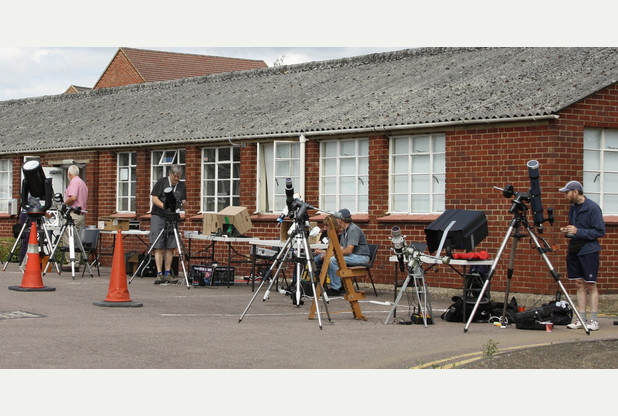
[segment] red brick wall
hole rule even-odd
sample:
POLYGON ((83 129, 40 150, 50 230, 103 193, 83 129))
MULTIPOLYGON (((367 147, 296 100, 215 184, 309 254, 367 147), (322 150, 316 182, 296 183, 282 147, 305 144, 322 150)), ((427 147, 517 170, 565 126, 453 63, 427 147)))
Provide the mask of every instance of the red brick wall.
POLYGON ((122 51, 118 51, 118 52, 97 83, 93 89, 106 88, 140 83, 144 82, 143 78, 138 73, 122 51))

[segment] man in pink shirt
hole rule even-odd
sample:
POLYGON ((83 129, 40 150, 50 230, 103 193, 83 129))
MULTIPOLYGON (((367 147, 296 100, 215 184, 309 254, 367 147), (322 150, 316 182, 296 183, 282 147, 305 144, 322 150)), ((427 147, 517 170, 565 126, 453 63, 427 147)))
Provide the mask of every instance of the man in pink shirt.
MULTIPOLYGON (((68 170, 68 175, 69 183, 65 191, 64 200, 64 204, 74 209, 69 215, 73 219, 75 226, 75 233, 79 233, 84 227, 85 221, 85 211, 87 210, 88 188, 84 181, 79 176, 79 168, 75 165, 71 165, 68 170)), ((76 266, 75 270, 78 271, 81 258, 81 251, 77 243, 75 246, 75 262, 76 266)), ((63 246, 68 247, 69 243, 68 231, 62 237, 63 246)), ((65 254, 66 263, 70 263, 70 252, 65 254)), ((63 267, 63 271, 71 271, 70 265, 63 267)))

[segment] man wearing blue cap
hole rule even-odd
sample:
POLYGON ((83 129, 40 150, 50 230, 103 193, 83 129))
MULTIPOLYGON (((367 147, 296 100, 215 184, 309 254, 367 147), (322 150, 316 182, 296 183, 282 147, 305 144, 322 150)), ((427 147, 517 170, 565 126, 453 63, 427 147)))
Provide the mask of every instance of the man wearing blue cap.
MULTIPOLYGON (((598 204, 583 195, 583 187, 579 181, 571 181, 558 191, 565 193, 567 199, 571 204, 569 212, 569 225, 560 229, 569 240, 566 263, 569 280, 574 280, 576 285, 578 309, 582 317, 586 317, 587 294, 590 298, 590 316, 586 324, 588 329, 592 331, 599 329, 598 318, 598 309, 599 297, 596 283, 599 266, 599 252, 601 248, 598 239, 605 235, 605 225, 601 209, 598 204)), ((570 329, 579 329, 584 324, 577 320, 566 327, 570 329)))
MULTIPOLYGON (((339 242, 346 265, 351 266, 368 266, 370 259, 370 252, 366 237, 362 229, 352 222, 352 217, 350 211, 344 208, 338 211, 334 216, 341 231, 339 242)), ((332 256, 328 268, 328 274, 330 281, 330 287, 326 292, 328 296, 334 296, 341 295, 345 293, 340 277, 336 273, 339 268, 335 256, 332 256)), ((324 251, 317 249, 314 253, 314 259, 318 268, 321 268, 324 251)))

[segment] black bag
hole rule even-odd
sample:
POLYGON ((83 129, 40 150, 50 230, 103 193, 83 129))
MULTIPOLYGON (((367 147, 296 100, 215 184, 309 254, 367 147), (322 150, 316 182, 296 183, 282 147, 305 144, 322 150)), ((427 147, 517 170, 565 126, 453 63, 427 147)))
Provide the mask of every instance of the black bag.
POLYGON ((555 325, 567 325, 571 323, 573 315, 573 311, 567 302, 553 301, 548 304, 542 306, 548 306, 551 310, 551 314, 550 321, 555 325))
POLYGON ((156 265, 154 257, 152 254, 148 254, 144 252, 138 256, 138 268, 141 264, 140 274, 139 272, 140 277, 156 277, 157 273, 156 265))
MULTIPOLYGON (((507 320, 507 324, 511 324, 516 322, 516 316, 518 309, 516 298, 512 297, 511 301, 507 304, 506 315, 507 320)), ((491 315, 497 317, 501 317, 504 310, 504 302, 493 302, 492 305, 492 310, 491 315)))
MULTIPOLYGON (((467 322, 476 303, 468 303, 465 305, 466 313, 465 320, 463 311, 464 307, 464 302, 462 298, 455 295, 452 299, 454 302, 441 316, 442 319, 451 322, 467 322)), ((488 322, 491 315, 492 306, 491 302, 487 303, 481 302, 475 314, 473 321, 476 322, 488 322)))
POLYGON ((553 307, 544 304, 541 308, 537 308, 528 310, 521 312, 516 313, 515 318, 516 328, 519 329, 545 330, 545 324, 540 322, 550 322, 552 315, 553 307))

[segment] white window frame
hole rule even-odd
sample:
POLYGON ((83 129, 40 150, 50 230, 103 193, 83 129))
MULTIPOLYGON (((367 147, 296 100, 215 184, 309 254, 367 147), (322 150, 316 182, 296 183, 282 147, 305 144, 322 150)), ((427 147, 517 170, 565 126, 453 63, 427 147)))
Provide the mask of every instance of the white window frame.
POLYGON ((585 195, 598 203, 602 210, 604 215, 618 215, 618 130, 614 129, 584 128, 583 186, 585 195))
MULTIPOLYGON (((179 165, 184 169, 180 181, 185 182, 186 171, 185 167, 186 163, 186 149, 167 149, 165 150, 151 150, 151 183, 150 190, 152 190, 159 179, 168 175, 169 167, 172 165, 179 165)), ((152 198, 149 198, 151 210, 152 210, 152 198)), ((181 212, 185 212, 183 207, 181 212)))
POLYGON ((202 213, 210 212, 215 213, 229 206, 240 206, 240 146, 219 146, 202 148, 201 159, 201 193, 200 204, 202 213), (224 160, 220 160, 220 152, 227 149, 230 153, 231 158, 224 160), (229 178, 220 179, 219 174, 222 169, 229 169, 229 178), (214 152, 214 160, 210 160, 207 154, 214 152), (228 194, 224 194, 222 189, 227 187, 231 192, 228 194), (208 188, 213 189, 210 195, 208 188), (224 182, 229 182, 225 186, 224 182))
POLYGON ((257 144, 257 165, 256 204, 257 212, 264 213, 281 213, 285 206, 286 192, 285 194, 286 178, 290 178, 295 192, 303 196, 304 192, 304 178, 301 174, 304 170, 303 156, 304 152, 304 142, 290 141, 277 141, 257 144))
POLYGON ((445 188, 446 168, 445 153, 446 141, 444 132, 435 134, 425 134, 398 136, 391 136, 389 142, 389 213, 414 214, 434 214, 444 212, 445 202, 445 188), (407 141, 407 151, 395 153, 395 143, 397 142, 407 141), (426 210, 415 207, 415 196, 427 199, 425 204, 426 210), (407 171, 400 171, 396 166, 397 160, 406 160, 407 171), (395 206, 395 198, 402 200, 407 198, 406 208, 402 209, 395 206), (419 168, 422 164, 418 160, 429 157, 427 169, 419 168), (420 143, 428 137, 428 147, 419 146, 415 148, 415 142, 420 143), (424 176, 428 178, 429 183, 418 182, 418 179, 424 176), (399 178, 405 180, 405 185, 396 184, 399 178), (419 190, 414 188, 424 188, 419 190), (415 187, 415 178, 417 179, 415 187))
POLYGON ((116 211, 120 213, 135 213, 136 209, 136 194, 137 172, 137 152, 133 151, 134 152, 119 152, 117 155, 117 195, 116 199, 117 203, 116 207, 116 211), (128 157, 128 165, 122 165, 120 160, 124 157, 128 157), (127 200, 127 209, 122 209, 122 201, 127 200), (123 191, 123 184, 126 188, 126 195, 123 191))
POLYGON ((368 213, 369 173, 369 142, 368 138, 356 138, 352 139, 328 140, 320 142, 320 208, 327 211, 336 211, 346 207, 352 214, 361 214, 368 213), (344 174, 342 164, 354 164, 353 172, 344 174), (334 192, 327 189, 334 186, 334 192))
POLYGON ((5 190, 4 195, 0 194, 0 212, 8 213, 8 204, 9 200, 13 199, 12 171, 13 167, 12 159, 9 158, 5 159, 0 159, 0 190, 5 190))

